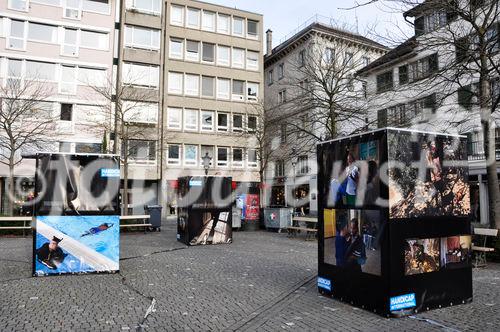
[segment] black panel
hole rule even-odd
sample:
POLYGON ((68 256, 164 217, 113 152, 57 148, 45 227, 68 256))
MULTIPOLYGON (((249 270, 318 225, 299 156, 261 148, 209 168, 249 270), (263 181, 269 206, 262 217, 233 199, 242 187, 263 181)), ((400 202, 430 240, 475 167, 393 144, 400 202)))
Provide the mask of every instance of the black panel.
MULTIPOLYGON (((462 138, 389 129, 385 129, 318 145, 317 152, 319 168, 318 173, 319 212, 318 237, 318 277, 331 280, 331 292, 319 279, 318 288, 321 293, 386 316, 399 316, 436 308, 464 303, 472 301, 472 270, 470 262, 470 241, 469 196, 466 160, 466 141, 462 138), (340 161, 342 170, 346 169, 346 151, 354 151, 356 160, 362 154, 359 145, 371 141, 377 141, 378 152, 375 157, 366 158, 376 160, 379 166, 384 165, 392 156, 396 159, 389 162, 389 169, 399 163, 412 167, 424 165, 417 178, 415 171, 403 168, 398 181, 407 187, 404 191, 393 178, 378 182, 379 200, 375 205, 372 200, 364 200, 362 205, 339 199, 333 205, 331 200, 332 186, 338 185, 332 179, 333 164, 340 161), (345 220, 334 220, 334 226, 328 224, 328 235, 333 235, 334 242, 341 236, 352 239, 358 225, 364 225, 363 211, 380 211, 383 222, 377 227, 379 231, 377 249, 381 251, 380 274, 367 273, 366 260, 369 255, 360 260, 361 269, 352 270, 340 267, 336 247, 334 261, 330 251, 325 256, 325 248, 331 251, 332 238, 325 239, 325 208, 341 212, 347 210, 349 218, 355 215, 354 226, 347 228, 350 236, 343 233, 345 220), (391 298, 415 293, 415 306, 391 311, 391 298), (424 203, 420 203, 407 189, 413 187, 424 188, 424 203), (389 205, 379 205, 380 202, 388 202, 391 193, 392 214, 394 218, 390 218, 389 205), (408 135, 412 136, 413 143, 408 141, 408 135), (392 138, 388 145, 388 135, 392 138)), ((365 241, 365 230, 357 230, 362 238, 365 249, 372 245, 365 241)))
POLYGON ((179 204, 178 215, 178 224, 177 239, 187 245, 213 244, 232 243, 232 200, 231 196, 232 190, 232 179, 221 177, 184 177, 178 179, 178 200, 179 204))

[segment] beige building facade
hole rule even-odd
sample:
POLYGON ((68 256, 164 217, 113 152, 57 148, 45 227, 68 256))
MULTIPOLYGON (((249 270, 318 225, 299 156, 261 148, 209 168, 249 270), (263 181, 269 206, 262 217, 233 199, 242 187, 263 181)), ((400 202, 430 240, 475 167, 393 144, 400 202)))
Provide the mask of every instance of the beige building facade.
MULTIPOLYGON (((147 204, 156 204, 161 176, 161 158, 162 104, 164 53, 165 4, 163 0, 138 1, 134 0, 123 0, 118 11, 118 18, 119 24, 116 33, 117 42, 115 55, 116 103, 120 103, 117 114, 122 117, 125 124, 125 129, 120 131, 116 140, 122 154, 122 180, 125 176, 124 172, 127 168, 128 190, 128 207, 129 213, 144 213, 143 207, 147 204)), ((116 138, 111 136, 111 142, 116 138)))
POLYGON ((235 182, 248 183, 255 183, 259 181, 256 145, 252 143, 252 132, 261 120, 259 109, 264 92, 263 80, 262 41, 263 19, 262 15, 198 1, 176 0, 166 2, 166 15, 163 105, 163 144, 162 191, 163 201, 171 204, 175 188, 175 181, 179 176, 204 174, 202 158, 208 154, 211 159, 208 175, 231 176, 235 182))

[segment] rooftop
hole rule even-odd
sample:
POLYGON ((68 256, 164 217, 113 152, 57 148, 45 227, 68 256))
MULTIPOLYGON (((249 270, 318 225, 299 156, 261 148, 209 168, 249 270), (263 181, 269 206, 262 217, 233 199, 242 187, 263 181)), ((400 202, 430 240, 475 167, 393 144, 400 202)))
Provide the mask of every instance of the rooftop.
POLYGON ((343 38, 351 39, 356 41, 381 50, 389 50, 388 47, 359 34, 356 27, 348 24, 337 21, 335 19, 320 15, 315 15, 299 26, 280 40, 278 46, 274 47, 271 55, 267 56, 270 58, 298 40, 311 31, 316 30, 343 38))
POLYGON ((202 4, 209 5, 216 7, 227 8, 225 9, 235 10, 244 13, 252 14, 256 15, 263 16, 263 14, 246 10, 240 9, 235 6, 236 7, 234 7, 223 5, 218 4, 211 2, 199 0, 192 0, 193 2, 197 2, 202 4))

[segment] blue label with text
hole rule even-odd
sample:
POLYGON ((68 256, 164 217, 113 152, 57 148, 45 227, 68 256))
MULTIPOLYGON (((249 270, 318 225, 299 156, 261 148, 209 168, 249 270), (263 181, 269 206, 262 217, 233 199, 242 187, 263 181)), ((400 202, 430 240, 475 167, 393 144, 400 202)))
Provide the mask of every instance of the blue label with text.
POLYGON ((410 293, 412 294, 409 294, 393 297, 390 298, 390 310, 393 311, 416 307, 416 298, 415 293, 410 293))
POLYGON ((104 168, 100 170, 101 177, 120 177, 120 169, 118 168, 104 168))
POLYGON ((332 284, 331 280, 320 277, 318 277, 317 282, 318 287, 330 291, 332 290, 332 284))
POLYGON ((189 185, 191 187, 201 187, 202 185, 202 180, 190 180, 189 185))

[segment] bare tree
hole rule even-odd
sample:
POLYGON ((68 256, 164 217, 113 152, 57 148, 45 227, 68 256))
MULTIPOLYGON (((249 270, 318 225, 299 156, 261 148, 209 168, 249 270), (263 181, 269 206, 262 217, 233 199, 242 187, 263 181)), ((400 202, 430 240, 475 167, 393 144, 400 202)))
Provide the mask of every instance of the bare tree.
MULTIPOLYGON (((313 152, 316 142, 335 138, 344 135, 348 135, 363 129, 368 125, 367 108, 368 103, 365 88, 365 83, 355 75, 356 71, 362 67, 370 56, 364 47, 353 42, 337 38, 333 41, 318 36, 313 38, 299 55, 285 63, 291 74, 277 82, 281 90, 276 104, 266 106, 268 110, 282 110, 274 113, 278 118, 268 117, 273 122, 286 127, 287 135, 296 135, 297 140, 293 140, 294 151, 304 151, 313 152)), ((381 50, 378 55, 382 54, 381 50)))
MULTIPOLYGON (((498 116, 498 107, 500 100, 500 62, 498 56, 500 50, 499 1, 491 0, 428 0, 423 2, 415 0, 380 0, 376 2, 404 13, 408 23, 414 25, 415 35, 411 40, 419 53, 438 54, 432 76, 422 77, 419 83, 405 88, 423 91, 439 91, 438 106, 448 106, 449 117, 445 120, 450 127, 458 128, 463 134, 477 128, 482 132, 487 174, 490 222, 492 227, 500 228, 500 193, 496 161, 495 120, 498 116), (408 18, 414 18, 413 22, 408 18)), ((367 1, 358 6, 368 5, 374 1, 367 1)))
POLYGON ((21 163, 22 159, 21 153, 44 150, 47 145, 50 141, 50 134, 55 130, 55 118, 51 107, 44 102, 51 94, 51 90, 42 82, 38 80, 9 79, 5 85, 0 85, 0 95, 1 99, 0 112, 0 163, 5 165, 9 168, 8 187, 9 202, 8 209, 8 214, 13 216, 15 191, 14 174, 15 167, 21 163))
MULTIPOLYGON (((248 140, 248 146, 256 149, 256 155, 258 166, 259 180, 261 184, 264 184, 266 179, 266 171, 271 163, 275 160, 279 153, 275 143, 279 128, 273 121, 274 110, 266 111, 262 100, 253 105, 247 112, 247 120, 248 118, 247 129, 241 135, 248 140)), ((263 198, 263 187, 260 188, 260 196, 263 198)), ((260 204, 264 203, 262 198, 260 204)))
POLYGON ((117 86, 112 79, 108 79, 105 85, 91 85, 91 87, 100 97, 106 101, 100 108, 100 114, 95 118, 93 131, 98 130, 103 136, 103 143, 114 142, 110 149, 103 146, 103 150, 110 151, 120 155, 120 159, 123 170, 123 181, 122 196, 123 214, 128 215, 129 195, 129 176, 130 164, 137 159, 148 161, 156 159, 157 151, 156 146, 158 139, 157 123, 158 107, 152 114, 149 107, 159 92, 139 86, 133 83, 141 80, 137 77, 132 77, 130 73, 123 73, 128 77, 125 81, 130 83, 117 86), (114 139, 108 141, 107 134, 112 134, 114 139))

